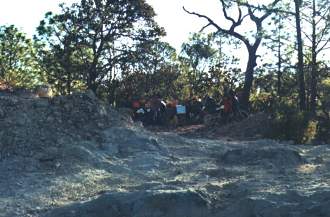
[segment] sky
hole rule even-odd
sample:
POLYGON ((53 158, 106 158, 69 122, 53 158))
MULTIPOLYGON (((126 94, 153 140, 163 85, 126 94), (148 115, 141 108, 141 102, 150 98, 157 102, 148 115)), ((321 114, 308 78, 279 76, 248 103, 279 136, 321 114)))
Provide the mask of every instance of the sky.
POLYGON ((164 27, 168 35, 163 39, 168 42, 173 46, 178 49, 180 48, 182 43, 186 41, 189 37, 190 33, 199 31, 206 24, 205 20, 192 15, 187 14, 182 8, 183 6, 188 10, 206 14, 211 17, 217 20, 217 15, 221 10, 220 5, 218 0, 147 0, 148 3, 153 6, 154 9, 157 14, 156 19, 160 26, 164 27))
POLYGON ((28 36, 32 36, 35 32, 36 27, 38 26, 40 21, 44 18, 45 13, 49 11, 55 11, 53 12, 59 11, 59 6, 58 8, 59 3, 63 2, 70 3, 74 2, 76 0, 0 0, 0 25, 9 25, 13 24, 19 28, 24 32, 28 34, 28 36))
MULTIPOLYGON (((154 9, 157 15, 155 18, 159 25, 165 28, 167 35, 163 40, 169 43, 180 52, 182 43, 188 41, 191 32, 198 32, 201 28, 207 24, 205 20, 186 13, 182 8, 184 6, 187 10, 196 12, 207 15, 217 23, 226 28, 230 24, 223 17, 220 2, 219 0, 146 0, 154 9)), ((44 17, 45 13, 49 11, 59 12, 59 4, 63 2, 69 5, 80 0, 0 0, 0 25, 8 25, 13 24, 24 32, 30 37, 32 37, 39 23, 44 17)), ((247 59, 247 50, 244 48, 238 50, 232 49, 229 52, 240 59, 239 67, 243 69, 246 65, 247 59)), ((242 30, 246 31, 250 29, 254 29, 250 22, 246 22, 238 28, 238 31, 242 30)), ((267 4, 272 0, 250 0, 249 2, 254 4, 258 3, 267 4)), ((257 53, 262 53, 263 48, 261 47, 257 53)), ((233 15, 237 11, 231 11, 229 15, 233 15)), ((213 31, 212 27, 208 27, 208 31, 213 31)), ((330 56, 330 51, 326 54, 330 56)), ((267 59, 264 55, 263 59, 267 59)), ((274 57, 270 56, 268 59, 274 57)))
MULTIPOLYGON (((157 12, 156 20, 160 25, 165 28, 167 35, 164 39, 177 49, 180 49, 182 43, 188 40, 190 32, 195 32, 200 30, 205 22, 194 16, 190 15, 183 11, 182 6, 185 6, 187 9, 205 13, 216 18, 216 15, 219 10, 219 0, 147 0, 148 3, 154 7, 156 14, 157 12), (209 2, 206 5, 205 2, 209 2)), ((55 12, 59 11, 59 3, 64 2, 67 4, 71 4, 79 0, 0 0, 1 7, 0 8, 0 25, 8 25, 13 24, 19 28, 29 36, 32 36, 35 32, 35 30, 41 20, 43 19, 46 12, 51 11, 55 12)))
MULTIPOLYGON (((230 24, 223 19, 220 1, 218 0, 146 0, 154 9, 157 15, 155 18, 159 25, 165 28, 167 35, 163 40, 170 43, 179 52, 181 49, 181 45, 189 39, 190 33, 201 31, 199 30, 208 23, 204 20, 193 15, 188 14, 182 9, 183 5, 187 10, 197 12, 208 16, 218 23, 225 27, 230 24)), ((63 2, 69 5, 80 0, 0 0, 0 25, 8 25, 13 24, 24 32, 30 37, 32 37, 41 20, 43 19, 46 12, 51 11, 56 13, 60 11, 59 4, 63 2)), ((240 63, 240 67, 245 67, 247 53, 245 49, 241 49, 238 51, 232 51, 238 54, 233 54, 241 59, 240 63)), ((264 4, 271 0, 249 0, 252 2, 261 2, 264 4)), ((251 27, 251 23, 246 23, 240 27, 245 29, 251 27)), ((213 31, 212 27, 208 27, 208 31, 213 31)), ((234 11, 229 13, 231 14, 236 12, 234 11)))

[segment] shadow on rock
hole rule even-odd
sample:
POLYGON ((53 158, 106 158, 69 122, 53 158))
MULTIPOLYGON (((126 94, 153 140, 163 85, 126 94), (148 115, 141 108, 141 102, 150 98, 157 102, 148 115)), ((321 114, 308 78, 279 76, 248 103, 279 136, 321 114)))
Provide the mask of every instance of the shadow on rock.
POLYGON ((220 158, 218 161, 222 163, 234 165, 262 165, 267 162, 277 166, 296 166, 301 164, 305 162, 301 156, 298 151, 282 148, 264 148, 260 149, 244 148, 236 149, 228 151, 222 156, 220 158))
POLYGON ((209 207, 209 202, 203 198, 198 193, 191 191, 140 191, 142 192, 124 193, 113 193, 105 194, 94 200, 88 202, 76 204, 54 210, 43 216, 46 217, 122 217, 182 217, 186 216, 193 217, 201 217, 210 216, 209 207))

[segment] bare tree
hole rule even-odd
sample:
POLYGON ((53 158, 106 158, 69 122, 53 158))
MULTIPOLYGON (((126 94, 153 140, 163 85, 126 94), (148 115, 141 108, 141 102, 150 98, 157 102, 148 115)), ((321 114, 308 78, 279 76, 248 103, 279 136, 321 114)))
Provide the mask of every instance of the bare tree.
POLYGON ((246 1, 243 2, 238 0, 230 1, 230 5, 224 0, 220 0, 222 8, 223 15, 225 19, 231 22, 231 25, 229 29, 224 28, 218 24, 212 19, 206 15, 195 12, 188 11, 183 7, 184 10, 188 13, 199 17, 207 20, 208 24, 201 29, 203 30, 207 27, 212 26, 216 28, 218 32, 224 33, 237 39, 241 41, 246 46, 248 53, 248 60, 246 68, 245 73, 244 89, 242 99, 242 105, 247 107, 249 103, 250 94, 254 78, 254 69, 257 65, 257 49, 258 49, 263 37, 263 29, 262 25, 264 20, 272 14, 276 5, 280 0, 274 0, 271 4, 266 6, 264 5, 260 7, 251 5, 246 1), (256 30, 254 36, 254 41, 250 40, 247 35, 244 35, 235 30, 239 27, 247 17, 255 24, 256 30), (228 12, 229 9, 234 3, 237 7, 238 11, 238 16, 236 19, 229 15, 228 12), (243 14, 243 8, 247 9, 245 14, 243 14), (257 15, 257 13, 263 13, 263 15, 257 15))

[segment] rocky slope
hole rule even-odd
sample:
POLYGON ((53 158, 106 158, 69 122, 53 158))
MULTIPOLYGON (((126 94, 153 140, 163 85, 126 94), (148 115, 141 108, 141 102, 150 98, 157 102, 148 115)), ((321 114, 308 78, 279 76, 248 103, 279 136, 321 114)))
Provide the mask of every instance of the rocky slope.
POLYGON ((253 216, 288 217, 330 216, 330 145, 308 146, 302 145, 296 146, 270 140, 238 141, 200 139, 183 137, 167 132, 152 133, 135 125, 127 118, 114 110, 103 105, 90 93, 50 99, 42 99, 30 97, 0 95, 0 121, 1 125, 0 138, 0 217, 95 217, 184 217, 249 217, 253 216))

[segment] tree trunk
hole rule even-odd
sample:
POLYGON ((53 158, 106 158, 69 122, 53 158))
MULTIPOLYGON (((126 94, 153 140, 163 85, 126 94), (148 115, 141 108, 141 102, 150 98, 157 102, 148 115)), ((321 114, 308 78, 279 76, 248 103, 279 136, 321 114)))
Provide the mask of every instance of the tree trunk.
POLYGON ((298 56, 298 65, 297 69, 299 88, 299 106, 301 111, 305 111, 306 109, 306 96, 305 91, 306 93, 305 86, 304 70, 303 55, 303 45, 301 33, 301 28, 300 21, 301 23, 300 12, 301 0, 295 0, 295 14, 296 26, 297 36, 298 56))
POLYGON ((256 53, 256 49, 253 47, 247 47, 249 53, 249 57, 245 73, 245 77, 243 93, 241 101, 241 105, 245 108, 249 108, 250 104, 249 97, 250 99, 250 93, 252 88, 254 76, 254 69, 257 65, 256 60, 257 58, 256 53))
POLYGON ((114 81, 109 81, 108 88, 108 101, 110 105, 114 105, 116 99, 116 95, 117 83, 114 81))
POLYGON ((92 90, 96 95, 97 88, 98 86, 96 82, 96 67, 92 67, 90 71, 89 69, 89 73, 88 84, 87 82, 88 89, 92 90))
POLYGON ((281 99, 282 95, 281 87, 282 85, 282 70, 281 72, 282 64, 282 59, 281 54, 282 56, 281 47, 281 22, 279 22, 278 35, 278 61, 277 78, 277 93, 280 99, 281 99))
MULTIPOLYGON (((245 1, 237 1, 237 6, 239 11, 239 15, 237 19, 232 18, 228 15, 225 1, 221 0, 222 9, 225 19, 232 23, 231 27, 228 29, 223 28, 220 26, 213 20, 207 16, 195 12, 191 12, 187 10, 183 7, 184 11, 190 14, 195 15, 201 18, 206 19, 209 23, 203 29, 209 26, 214 26, 217 30, 217 31, 233 37, 239 40, 245 44, 248 50, 249 56, 247 67, 245 73, 245 77, 243 93, 241 100, 242 107, 248 108, 250 103, 249 102, 250 94, 253 82, 254 76, 254 69, 256 66, 256 58, 257 60, 256 52, 261 42, 263 29, 262 24, 266 18, 272 14, 272 10, 266 10, 265 14, 259 17, 254 14, 255 10, 245 1), (248 17, 255 23, 256 27, 255 41, 252 46, 248 37, 243 36, 237 32, 235 32, 235 28, 241 25, 245 17, 248 17), (248 14, 242 16, 242 11, 240 7, 243 5, 247 8, 248 14)), ((281 0, 274 0, 269 6, 273 7, 281 0)))
POLYGON ((316 23, 315 19, 316 15, 316 11, 315 0, 313 0, 313 11, 312 30, 312 62, 311 81, 311 85, 310 89, 311 93, 310 98, 310 110, 312 114, 315 114, 316 110, 316 106, 317 88, 317 60, 316 41, 316 23))
POLYGON ((68 74, 66 86, 66 90, 68 95, 72 94, 71 93, 71 91, 72 87, 71 89, 72 79, 71 72, 68 72, 68 74))
MULTIPOLYGON (((279 56, 278 64, 277 79, 277 93, 280 99, 281 99, 282 95, 282 74, 281 67, 282 63, 281 56, 279 56)), ((281 55, 281 51, 279 47, 278 54, 281 55)))

